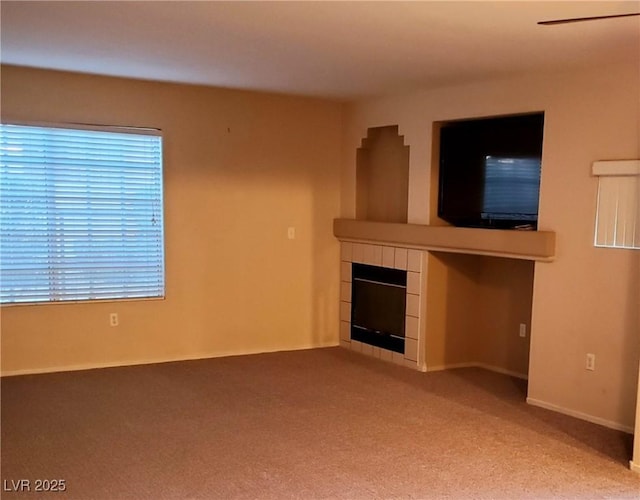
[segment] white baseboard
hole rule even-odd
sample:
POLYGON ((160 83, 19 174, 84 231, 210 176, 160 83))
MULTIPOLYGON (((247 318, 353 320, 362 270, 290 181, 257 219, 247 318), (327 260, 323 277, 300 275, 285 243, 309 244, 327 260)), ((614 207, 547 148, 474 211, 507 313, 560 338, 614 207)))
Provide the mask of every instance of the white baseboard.
MULTIPOLYGON (((622 431, 629 434, 634 434, 634 428, 622 424, 597 417, 581 412, 562 407, 536 399, 527 397, 526 402, 533 406, 537 406, 543 408, 570 416, 616 430, 622 431)), ((428 372, 460 368, 481 368, 503 374, 527 380, 526 375, 482 363, 458 363, 456 364, 430 366, 426 367, 428 372)), ((640 464, 631 462, 629 467, 633 470, 640 472, 640 464)))
POLYGON ((573 410, 559 406, 532 398, 528 397, 526 400, 528 404, 550 410, 603 426, 609 428, 625 432, 630 434, 634 434, 634 427, 624 425, 623 424, 587 414, 579 411, 573 410))
POLYGON ((427 366, 427 370, 428 372, 462 368, 480 368, 525 380, 528 380, 528 375, 516 372, 499 367, 483 363, 476 363, 472 362, 470 363, 459 363, 443 365, 427 366))
POLYGON ((528 374, 525 374, 509 370, 503 368, 490 365, 482 363, 476 364, 476 366, 492 371, 513 377, 520 378, 518 379, 528 380, 528 374))
POLYGON ((631 470, 635 472, 640 473, 640 463, 635 463, 634 461, 630 461, 629 464, 631 470))
POLYGON ((439 365, 427 365, 427 372, 439 371, 462 368, 471 368, 479 366, 474 363, 455 363, 457 364, 439 365))
POLYGON ((75 365, 69 365, 41 368, 1 371, 0 377, 67 372, 118 367, 143 365, 182 361, 188 361, 204 359, 209 359, 221 357, 237 356, 277 352, 304 350, 317 348, 332 347, 339 345, 338 343, 332 342, 311 345, 307 345, 281 349, 228 352, 200 353, 169 358, 161 358, 138 360, 131 360, 100 363, 91 363, 75 365))
MULTIPOLYGON (((273 352, 294 351, 338 346, 338 343, 331 342, 318 344, 299 346, 287 349, 259 350, 252 351, 203 353, 169 358, 162 358, 139 360, 131 360, 119 362, 94 363, 41 368, 4 371, 0 373, 0 377, 77 371, 106 368, 185 361, 222 357, 259 354, 273 352)), ((610 428, 632 434, 635 428, 618 423, 528 397, 526 400, 528 404, 550 410, 610 428)), ((431 372, 459 368, 480 368, 523 379, 527 379, 526 375, 482 363, 459 363, 454 364, 426 367, 425 371, 431 372)), ((630 469, 640 473, 640 464, 630 461, 630 469)), ((422 371, 423 367, 418 368, 422 371)))

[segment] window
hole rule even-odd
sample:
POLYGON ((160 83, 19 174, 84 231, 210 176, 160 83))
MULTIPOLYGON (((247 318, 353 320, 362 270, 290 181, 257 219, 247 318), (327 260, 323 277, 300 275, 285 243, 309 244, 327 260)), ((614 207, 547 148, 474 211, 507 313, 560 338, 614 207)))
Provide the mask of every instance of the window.
POLYGON ((601 161, 593 163, 593 174, 599 177, 598 193, 595 230, 595 246, 600 247, 640 249, 640 160, 629 160, 627 161, 601 161))
POLYGON ((164 297, 164 262, 162 180, 162 139, 158 130, 119 128, 84 129, 0 124, 0 303, 23 303, 164 297))

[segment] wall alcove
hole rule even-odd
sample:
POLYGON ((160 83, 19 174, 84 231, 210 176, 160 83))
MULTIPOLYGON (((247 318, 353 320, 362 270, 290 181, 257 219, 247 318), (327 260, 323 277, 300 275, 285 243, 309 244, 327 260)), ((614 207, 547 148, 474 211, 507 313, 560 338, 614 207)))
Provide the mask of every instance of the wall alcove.
POLYGON ((404 137, 398 134, 398 125, 368 128, 368 132, 356 154, 356 219, 381 222, 407 223, 408 217, 409 157, 409 146, 404 145, 404 137))
MULTIPOLYGON (((537 262, 553 262, 555 255, 555 233, 548 231, 523 231, 489 228, 451 226, 437 216, 438 207, 440 123, 434 123, 431 174, 431 185, 428 192, 431 216, 428 225, 408 223, 409 150, 396 126, 371 127, 356 154, 356 219, 335 219, 334 234, 342 241, 342 274, 344 291, 341 296, 341 343, 347 348, 369 352, 371 348, 352 342, 344 325, 350 320, 350 261, 394 268, 400 263, 383 258, 385 251, 406 252, 421 256, 417 306, 417 354, 412 351, 409 358, 400 356, 391 360, 426 371, 468 366, 478 366, 524 379, 528 377, 534 277, 537 262)), ((371 354, 378 357, 378 352, 374 349, 371 354)))

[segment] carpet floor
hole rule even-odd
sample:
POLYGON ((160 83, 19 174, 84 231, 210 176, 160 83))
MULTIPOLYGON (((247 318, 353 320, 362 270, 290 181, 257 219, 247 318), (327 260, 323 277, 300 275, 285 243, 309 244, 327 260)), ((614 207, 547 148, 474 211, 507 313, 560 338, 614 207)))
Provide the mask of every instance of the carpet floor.
POLYGON ((2 498, 129 499, 335 498, 339 499, 518 498, 640 498, 640 476, 628 470, 632 436, 525 404, 526 382, 480 369, 462 369, 424 374, 337 348, 321 349, 29 376, 6 377, 1 380, 1 420, 2 498), (41 480, 64 480, 65 492, 35 494, 35 486, 52 486, 41 480), (31 493, 16 492, 23 478, 31 493))

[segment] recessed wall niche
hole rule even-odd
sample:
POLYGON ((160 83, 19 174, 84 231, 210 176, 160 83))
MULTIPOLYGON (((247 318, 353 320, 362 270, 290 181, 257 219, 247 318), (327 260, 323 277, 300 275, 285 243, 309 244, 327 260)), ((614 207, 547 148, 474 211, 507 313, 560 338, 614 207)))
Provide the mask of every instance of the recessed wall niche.
POLYGON ((393 126, 373 127, 368 129, 367 137, 362 140, 361 147, 357 149, 356 160, 356 219, 383 222, 407 223, 408 204, 409 168, 409 146, 404 145, 404 137, 398 134, 398 125, 393 126))

